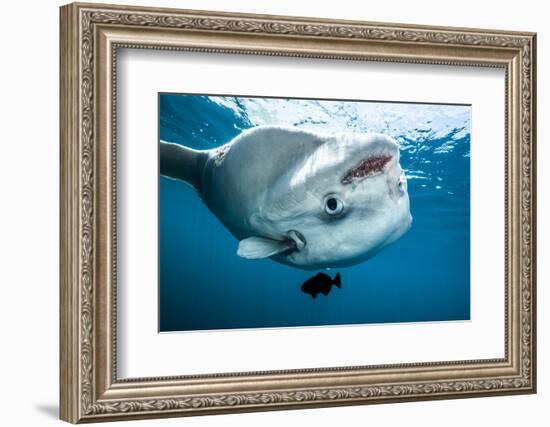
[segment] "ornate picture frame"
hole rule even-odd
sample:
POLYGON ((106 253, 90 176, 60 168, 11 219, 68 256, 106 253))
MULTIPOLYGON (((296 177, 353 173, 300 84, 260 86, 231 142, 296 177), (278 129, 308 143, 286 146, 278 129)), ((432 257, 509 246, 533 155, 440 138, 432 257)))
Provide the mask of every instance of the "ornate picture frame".
POLYGON ((530 393, 536 392, 536 37, 534 33, 422 26, 137 7, 74 3, 61 7, 60 118, 61 157, 60 254, 60 418, 71 423, 345 405, 530 393), (496 359, 322 368, 167 377, 121 379, 117 377, 117 343, 116 124, 116 72, 117 50, 124 48, 274 56, 456 66, 496 67, 505 70, 505 190, 505 258, 504 357, 496 359))

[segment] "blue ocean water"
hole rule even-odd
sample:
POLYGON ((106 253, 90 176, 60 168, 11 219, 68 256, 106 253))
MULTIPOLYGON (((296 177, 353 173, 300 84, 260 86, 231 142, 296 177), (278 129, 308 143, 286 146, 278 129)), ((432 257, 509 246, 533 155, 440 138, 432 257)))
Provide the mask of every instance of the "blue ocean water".
POLYGON ((245 129, 262 124, 293 126, 324 132, 382 132, 395 138, 401 146, 401 164, 406 173, 413 225, 405 235, 371 259, 359 265, 328 271, 332 275, 341 272, 342 289, 333 288, 328 296, 319 295, 315 300, 300 290, 301 284, 316 273, 297 269, 268 260, 245 260, 236 255, 238 242, 206 207, 192 188, 184 183, 161 176, 159 186, 159 257, 160 279, 159 328, 160 332, 219 329, 465 320, 470 319, 470 106, 450 105, 308 100, 271 98, 217 97, 161 93, 159 97, 159 123, 160 139, 198 149, 210 149, 226 143, 245 129))

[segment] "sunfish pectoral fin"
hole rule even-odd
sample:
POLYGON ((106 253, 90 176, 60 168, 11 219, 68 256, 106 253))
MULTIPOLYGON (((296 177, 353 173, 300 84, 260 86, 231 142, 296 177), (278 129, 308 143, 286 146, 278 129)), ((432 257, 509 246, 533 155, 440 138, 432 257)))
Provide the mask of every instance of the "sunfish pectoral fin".
POLYGON ((238 256, 249 259, 257 259, 266 258, 286 251, 290 249, 294 249, 295 245, 294 241, 290 240, 281 241, 262 237, 250 237, 240 241, 237 252, 238 256))

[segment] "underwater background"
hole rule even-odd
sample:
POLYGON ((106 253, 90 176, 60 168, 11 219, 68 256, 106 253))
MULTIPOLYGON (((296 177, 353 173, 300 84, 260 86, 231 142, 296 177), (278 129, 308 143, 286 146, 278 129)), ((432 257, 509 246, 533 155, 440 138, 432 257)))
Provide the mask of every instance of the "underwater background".
POLYGON ((321 294, 315 299, 300 290, 302 283, 317 273, 289 267, 270 260, 246 260, 236 255, 238 242, 208 209, 191 186, 163 176, 159 177, 159 332, 219 329, 470 320, 470 106, 352 101, 330 101, 276 98, 230 97, 159 93, 159 139, 198 149, 210 149, 224 144, 247 128, 268 124, 298 127, 324 133, 341 132, 380 132, 395 138, 400 144, 402 165, 408 179, 412 227, 405 235, 366 262, 350 267, 324 271, 332 276, 340 272, 343 288, 333 287, 327 297, 321 294))

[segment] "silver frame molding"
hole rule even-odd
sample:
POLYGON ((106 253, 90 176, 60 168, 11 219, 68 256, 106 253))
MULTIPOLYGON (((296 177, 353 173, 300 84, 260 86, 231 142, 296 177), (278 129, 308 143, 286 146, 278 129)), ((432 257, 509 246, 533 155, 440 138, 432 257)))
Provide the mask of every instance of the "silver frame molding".
POLYGON ((348 21, 75 3, 60 8, 60 137, 61 141, 60 266, 60 418, 73 423, 237 412, 530 393, 536 392, 536 130, 535 126, 536 34, 532 33, 348 21), (502 359, 373 366, 362 366, 155 378, 117 379, 116 363, 116 62, 118 48, 155 49, 372 61, 498 67, 506 70, 506 87, 502 90, 506 101, 505 232, 505 355, 502 359))

